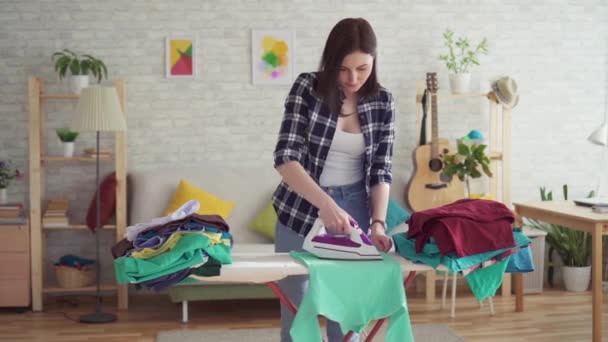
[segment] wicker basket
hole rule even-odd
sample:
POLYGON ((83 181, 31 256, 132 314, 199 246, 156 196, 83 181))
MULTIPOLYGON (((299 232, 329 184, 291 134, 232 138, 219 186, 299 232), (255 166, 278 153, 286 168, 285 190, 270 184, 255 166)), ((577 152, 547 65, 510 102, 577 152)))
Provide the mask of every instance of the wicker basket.
POLYGON ((84 287, 89 286, 95 283, 96 277, 95 270, 91 268, 82 270, 72 267, 64 266, 60 266, 56 265, 55 270, 58 286, 62 288, 73 288, 84 287))

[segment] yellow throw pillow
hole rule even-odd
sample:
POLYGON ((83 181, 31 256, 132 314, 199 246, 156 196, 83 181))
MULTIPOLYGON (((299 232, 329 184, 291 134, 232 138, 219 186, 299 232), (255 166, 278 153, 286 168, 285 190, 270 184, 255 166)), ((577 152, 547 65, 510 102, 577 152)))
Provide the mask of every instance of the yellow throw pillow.
POLYGON ((249 225, 249 229, 258 233, 259 233, 273 241, 274 241, 275 237, 275 228, 277 220, 277 216, 274 208, 271 201, 256 217, 253 222, 249 225))
POLYGON ((211 194, 201 189, 182 179, 181 179, 173 198, 165 212, 165 215, 168 215, 177 209, 186 202, 190 200, 198 200, 200 204, 200 208, 196 213, 203 215, 220 215, 225 220, 227 219, 236 204, 232 202, 226 201, 211 194))

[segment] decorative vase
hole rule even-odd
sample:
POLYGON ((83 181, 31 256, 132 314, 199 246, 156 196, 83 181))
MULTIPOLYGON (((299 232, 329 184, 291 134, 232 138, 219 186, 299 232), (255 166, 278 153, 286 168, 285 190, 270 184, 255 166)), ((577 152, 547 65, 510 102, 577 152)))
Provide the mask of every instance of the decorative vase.
POLYGON ((8 199, 7 188, 0 188, 0 204, 4 204, 8 203, 8 199))
POLYGON ((64 152, 64 157, 73 157, 74 149, 74 142, 63 142, 64 152))
POLYGON ((452 93, 456 94, 461 93, 466 93, 470 91, 470 87, 471 73, 449 73, 450 88, 452 93))
POLYGON ((74 93, 79 95, 82 89, 88 86, 89 82, 89 76, 87 75, 71 75, 68 79, 70 92, 74 93))
POLYGON ((576 292, 581 292, 586 291, 589 287, 591 276, 591 266, 581 267, 575 267, 563 266, 562 269, 564 284, 567 291, 576 292))

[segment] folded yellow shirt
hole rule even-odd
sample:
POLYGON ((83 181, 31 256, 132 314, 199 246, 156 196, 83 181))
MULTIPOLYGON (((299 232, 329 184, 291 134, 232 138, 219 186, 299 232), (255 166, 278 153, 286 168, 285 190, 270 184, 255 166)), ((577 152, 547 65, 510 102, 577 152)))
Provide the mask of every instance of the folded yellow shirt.
POLYGON ((157 248, 144 248, 131 254, 131 257, 138 259, 147 259, 158 255, 171 250, 176 246, 177 242, 181 239, 184 234, 201 234, 208 237, 210 240, 210 245, 213 245, 222 243, 230 247, 230 239, 222 239, 222 233, 211 232, 203 231, 186 231, 184 232, 176 232, 170 235, 170 236, 162 245, 157 248))

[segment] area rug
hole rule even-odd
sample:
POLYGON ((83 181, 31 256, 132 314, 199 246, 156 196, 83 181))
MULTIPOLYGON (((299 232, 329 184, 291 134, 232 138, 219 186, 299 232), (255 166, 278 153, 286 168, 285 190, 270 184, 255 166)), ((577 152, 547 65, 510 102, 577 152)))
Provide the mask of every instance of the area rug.
MULTIPOLYGON (((233 329, 211 330, 183 330, 163 331, 157 334, 157 342, 215 342, 219 341, 226 342, 243 342, 247 341, 266 342, 275 342, 279 341, 279 328, 264 328, 262 329, 233 329)), ((412 326, 414 338, 415 342, 462 342, 465 340, 451 331, 446 325, 434 324, 421 324, 412 326)), ((380 330, 373 340, 379 342, 384 341, 385 328, 380 330)), ((361 341, 365 340, 362 337, 361 341)))

